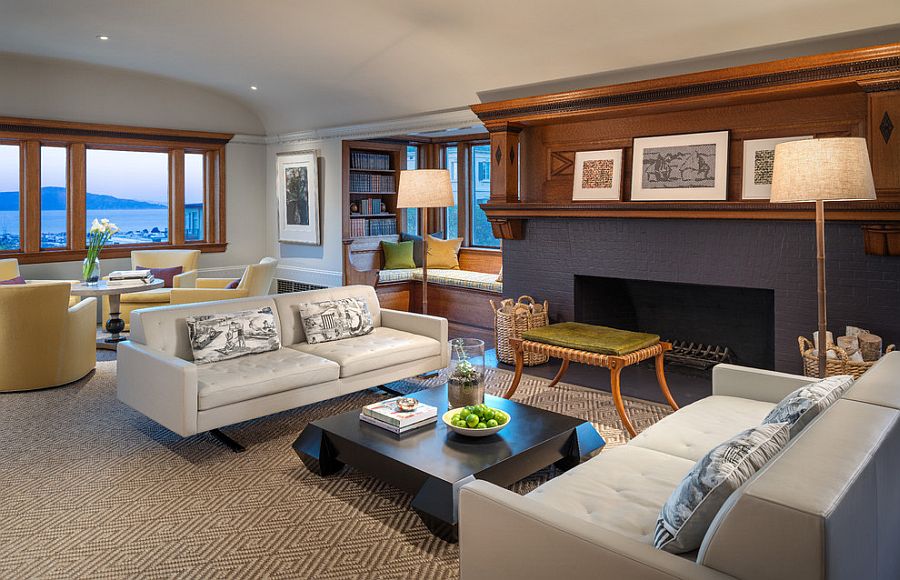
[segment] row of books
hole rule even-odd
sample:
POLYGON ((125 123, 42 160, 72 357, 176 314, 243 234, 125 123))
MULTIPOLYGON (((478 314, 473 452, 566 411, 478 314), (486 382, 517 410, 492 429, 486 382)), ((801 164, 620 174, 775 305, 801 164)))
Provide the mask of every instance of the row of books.
POLYGON ((375 219, 350 218, 350 237, 389 235, 397 234, 397 221, 393 218, 375 219))
POLYGON ((360 415, 362 421, 372 424, 397 434, 403 433, 437 422, 437 407, 421 403, 411 411, 403 411, 398 407, 397 402, 400 397, 390 399, 369 405, 363 408, 360 415))
POLYGON ((395 192, 395 177, 391 174, 370 174, 350 173, 350 192, 395 192))
POLYGON ((382 170, 390 169, 391 153, 373 153, 367 152, 351 151, 351 168, 355 169, 382 170))
POLYGON ((371 215, 383 213, 382 210, 382 201, 379 199, 368 198, 366 199, 358 200, 354 203, 357 203, 359 207, 359 213, 362 215, 371 215))

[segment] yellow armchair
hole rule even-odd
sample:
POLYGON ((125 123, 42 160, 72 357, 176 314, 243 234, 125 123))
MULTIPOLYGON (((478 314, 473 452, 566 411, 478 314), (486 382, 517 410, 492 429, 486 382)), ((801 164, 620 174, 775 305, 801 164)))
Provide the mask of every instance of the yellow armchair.
MULTIPOLYGON (((131 268, 136 270, 138 266, 146 268, 163 268, 182 267, 182 274, 176 275, 173 280, 173 288, 193 288, 197 279, 200 250, 136 250, 131 252, 131 268)), ((142 292, 122 294, 120 298, 120 317, 125 323, 126 329, 130 329, 130 313, 134 310, 170 304, 171 288, 159 288, 142 292)), ((104 296, 102 317, 104 321, 109 319, 109 298, 104 296)))
MULTIPOLYGON (((0 280, 8 280, 20 276, 17 259, 13 258, 7 259, 0 259, 0 280)), ((69 307, 73 306, 78 303, 81 299, 79 296, 69 296, 69 307)), ((28 285, 29 284, 52 282, 57 282, 61 280, 27 280, 28 285)), ((75 280, 65 281, 71 285, 79 282, 75 280)))
POLYGON ((70 284, 66 282, 38 282, 25 285, 0 286, 0 391, 20 391, 60 386, 80 379, 94 369, 96 360, 96 299, 87 298, 70 307, 69 300, 70 284))
POLYGON ((214 301, 265 295, 270 293, 278 261, 274 258, 267 257, 262 259, 260 263, 247 266, 237 287, 233 289, 224 288, 234 279, 220 278, 197 278, 196 288, 179 288, 171 290, 171 304, 181 304, 214 301))

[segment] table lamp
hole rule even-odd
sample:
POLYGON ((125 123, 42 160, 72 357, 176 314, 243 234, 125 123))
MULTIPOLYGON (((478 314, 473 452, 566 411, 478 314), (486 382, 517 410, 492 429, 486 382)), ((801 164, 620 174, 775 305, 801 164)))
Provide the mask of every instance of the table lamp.
POLYGON ((401 170, 398 191, 397 208, 423 208, 423 238, 424 242, 423 257, 423 280, 422 313, 427 315, 428 240, 429 236, 428 223, 428 208, 449 207, 454 205, 453 194, 449 170, 444 169, 401 170))
POLYGON ((773 172, 771 199, 772 203, 815 202, 816 214, 818 315, 818 356, 819 378, 826 377, 827 339, 825 266, 824 201, 876 200, 873 178, 865 138, 845 137, 802 140, 783 143, 776 145, 773 172))

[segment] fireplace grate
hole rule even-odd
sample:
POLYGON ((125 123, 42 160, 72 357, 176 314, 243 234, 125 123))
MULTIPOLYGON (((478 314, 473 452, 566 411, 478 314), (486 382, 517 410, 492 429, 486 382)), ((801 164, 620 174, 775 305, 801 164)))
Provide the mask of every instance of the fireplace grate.
POLYGON ((717 345, 707 345, 684 341, 672 340, 672 350, 665 354, 666 361, 675 364, 702 370, 707 370, 719 363, 731 363, 733 359, 730 348, 717 345))

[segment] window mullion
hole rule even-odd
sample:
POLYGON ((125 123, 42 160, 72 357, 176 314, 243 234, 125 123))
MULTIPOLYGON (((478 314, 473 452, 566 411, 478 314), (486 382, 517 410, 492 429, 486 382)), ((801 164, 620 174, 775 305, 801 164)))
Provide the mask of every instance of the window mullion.
POLYGON ((67 193, 67 239, 68 247, 73 250, 84 249, 86 244, 86 149, 84 143, 73 143, 68 146, 67 193))
POLYGON ((22 250, 27 253, 35 253, 40 252, 41 240, 41 202, 40 141, 26 141, 22 153, 24 161, 24 205, 19 206, 25 211, 20 211, 20 245, 22 250))
POLYGON ((169 240, 171 244, 182 245, 185 241, 184 229, 185 211, 184 207, 185 179, 185 149, 174 149, 169 151, 169 240))

